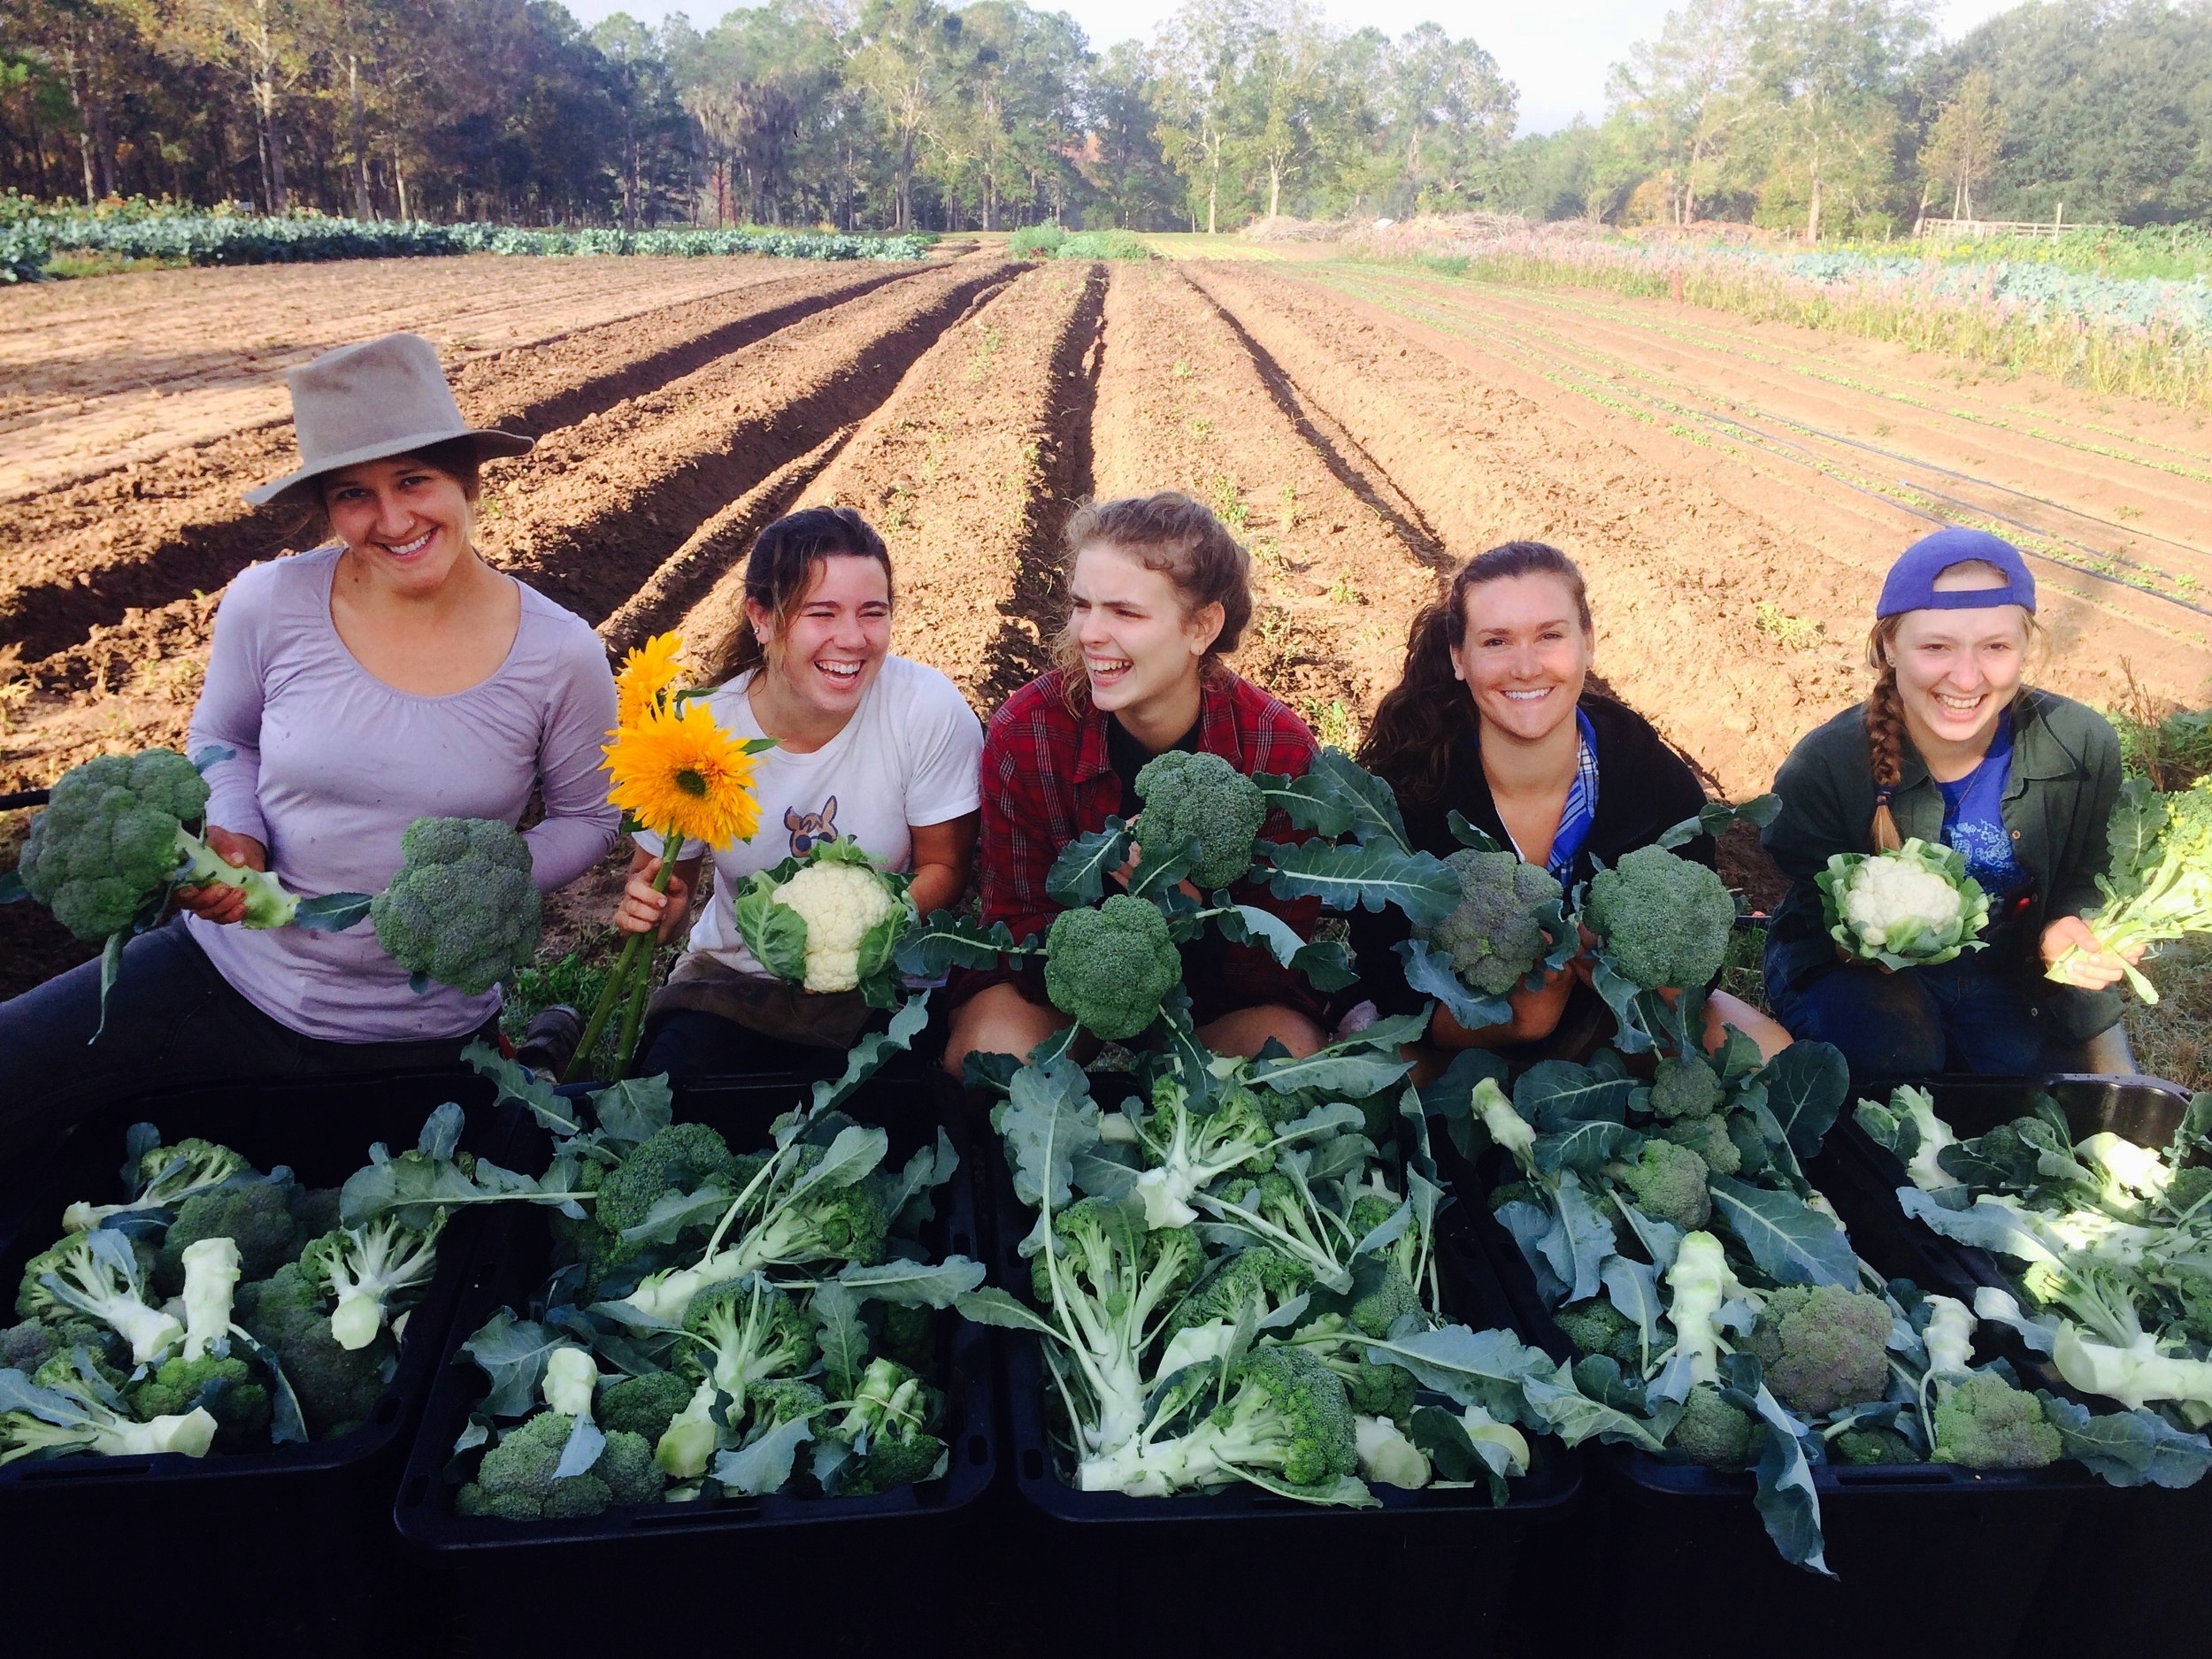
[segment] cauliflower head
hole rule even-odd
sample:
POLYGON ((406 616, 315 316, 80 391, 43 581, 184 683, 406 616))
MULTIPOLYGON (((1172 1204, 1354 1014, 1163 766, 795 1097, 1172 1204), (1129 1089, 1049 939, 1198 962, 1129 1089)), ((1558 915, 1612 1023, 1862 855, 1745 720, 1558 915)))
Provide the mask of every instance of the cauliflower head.
POLYGON ((1986 922, 1989 902, 1978 884, 1967 873, 1962 856, 1954 849, 1914 839, 1893 851, 1869 855, 1837 854, 1816 878, 1830 935, 1850 956, 1880 962, 1892 968, 1949 962, 1966 949, 1984 948, 1978 935, 1986 922))
POLYGON ((401 839, 401 866, 369 911, 380 946, 421 985, 434 981, 475 997, 512 976, 535 950, 541 916, 541 898, 534 877, 531 852, 525 839, 503 819, 424 818, 414 820, 401 839))
POLYGON ((101 940, 129 927, 146 901, 176 873, 185 856, 178 842, 180 828, 203 818, 210 791, 205 780, 187 757, 163 748, 131 756, 104 756, 71 769, 54 785, 47 808, 33 822, 18 865, 26 891, 81 941, 101 940))
POLYGON ((753 876, 733 905, 740 933, 767 972, 816 995, 864 990, 872 1004, 888 1005, 895 946, 914 915, 903 877, 886 872, 856 844, 841 840, 819 843, 807 856, 753 876))
POLYGON ((1109 897, 1097 908, 1066 910, 1055 918, 1047 933, 1046 989, 1051 1003, 1099 1038, 1121 1041, 1141 1033, 1158 1017, 1162 1001, 1181 979, 1181 960, 1161 910, 1145 899, 1121 893, 1109 897))
POLYGON ((1139 842, 1176 851, 1194 842, 1190 878, 1201 888, 1222 888, 1243 877, 1252 863, 1254 843, 1267 813, 1266 802, 1258 786, 1217 754, 1171 751, 1154 757, 1139 772, 1134 783, 1141 805, 1139 842))
POLYGON ((1713 870, 1653 845, 1630 851, 1610 868, 1599 870, 1587 885, 1581 921, 1603 940, 1604 954, 1621 974, 1641 989, 1704 987, 1719 973, 1736 914, 1735 900, 1713 870))
POLYGON ((1563 889, 1547 870, 1525 862, 1511 850, 1484 850, 1470 848, 1455 852, 1444 861, 1459 877, 1462 898, 1458 907, 1432 930, 1416 932, 1448 956, 1454 972, 1464 983, 1492 996, 1507 995, 1536 967, 1548 948, 1546 926, 1563 926, 1558 908, 1563 889))

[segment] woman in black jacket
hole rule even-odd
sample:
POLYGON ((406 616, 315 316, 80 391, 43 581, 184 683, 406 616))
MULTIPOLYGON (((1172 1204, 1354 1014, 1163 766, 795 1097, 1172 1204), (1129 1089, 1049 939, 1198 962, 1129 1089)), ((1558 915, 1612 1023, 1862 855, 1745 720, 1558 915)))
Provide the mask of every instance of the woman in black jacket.
MULTIPOLYGON (((1415 618, 1402 680, 1384 698, 1358 758, 1395 789, 1412 844, 1442 856, 1460 848, 1448 824, 1453 810, 1530 863, 1545 865, 1567 890, 1699 811, 1707 797, 1688 767, 1634 711, 1586 688, 1594 655, 1594 626, 1582 573, 1562 552, 1544 543, 1516 541, 1476 557, 1457 573, 1447 595, 1415 618)), ((1587 956, 1547 975, 1540 988, 1514 990, 1510 1021, 1470 1032, 1440 1007, 1430 1026, 1431 1041, 1446 1048, 1477 1047, 1579 1058, 1610 1033, 1610 1016, 1587 984, 1587 956)), ((1406 918, 1395 910, 1379 915, 1355 911, 1351 926, 1364 994, 1385 1013, 1417 1009, 1424 999, 1407 986, 1393 948, 1409 935, 1406 918)), ((1788 1042, 1787 1033, 1741 1001, 1716 991, 1706 1005, 1709 1042, 1733 1025, 1772 1053, 1788 1042)), ((1678 851, 1709 865, 1716 856, 1712 838, 1701 835, 1678 851)))

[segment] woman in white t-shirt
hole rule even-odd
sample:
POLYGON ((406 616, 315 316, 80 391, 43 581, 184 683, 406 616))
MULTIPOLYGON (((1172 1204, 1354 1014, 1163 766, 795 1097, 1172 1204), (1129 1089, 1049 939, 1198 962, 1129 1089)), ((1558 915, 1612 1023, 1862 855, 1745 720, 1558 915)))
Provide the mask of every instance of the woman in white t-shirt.
MULTIPOLYGON (((751 839, 716 852, 714 892, 668 982, 651 1001, 634 1073, 682 1079, 810 1065, 795 1048, 849 1048, 872 1014, 857 993, 817 995, 766 976, 741 941, 732 902, 749 878, 830 839, 850 841, 892 869, 911 872, 911 897, 922 915, 955 905, 969 883, 978 829, 981 728, 957 688, 940 672, 888 653, 894 593, 889 557, 882 538, 852 509, 816 507, 790 515, 763 530, 749 555, 742 622, 730 653, 728 676, 709 702, 718 724, 740 737, 770 736, 778 745, 755 759, 760 827, 751 839)), ((704 847, 687 844, 664 893, 655 893, 661 839, 640 833, 625 894, 613 919, 620 930, 672 938, 687 913, 704 847)))

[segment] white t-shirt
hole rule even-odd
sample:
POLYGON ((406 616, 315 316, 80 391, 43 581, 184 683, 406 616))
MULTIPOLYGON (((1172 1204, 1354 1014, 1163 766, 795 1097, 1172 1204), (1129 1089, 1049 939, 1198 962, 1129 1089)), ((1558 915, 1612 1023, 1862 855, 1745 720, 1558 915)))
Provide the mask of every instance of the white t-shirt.
MULTIPOLYGON (((742 942, 733 918, 733 898, 751 876, 806 852, 818 841, 839 838, 854 843, 896 872, 911 870, 911 825, 934 825, 973 812, 979 808, 980 724, 955 685, 934 668, 888 655, 847 726, 825 747, 806 755, 774 748, 756 756, 754 780, 761 821, 754 837, 716 853, 714 897, 690 933, 688 949, 712 956, 734 971, 758 975, 763 971, 742 942)), ((764 737, 747 695, 748 673, 712 693, 708 705, 720 727, 743 739, 764 737)), ((657 854, 662 838, 640 831, 636 844, 657 854)), ((701 856, 704 844, 689 842, 682 856, 701 856)))

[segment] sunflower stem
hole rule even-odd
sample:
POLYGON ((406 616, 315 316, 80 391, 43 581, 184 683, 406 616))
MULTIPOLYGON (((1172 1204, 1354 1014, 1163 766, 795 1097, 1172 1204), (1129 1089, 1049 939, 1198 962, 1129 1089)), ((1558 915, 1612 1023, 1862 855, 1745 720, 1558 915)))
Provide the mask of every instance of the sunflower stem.
MULTIPOLYGON (((649 941, 634 974, 617 1044, 617 1056, 609 1081, 618 1081, 626 1076, 652 984, 654 962, 658 941, 657 931, 634 936, 634 941, 649 941)), ((664 855, 652 887, 657 894, 665 892, 677 859, 668 856, 667 849, 682 848, 682 838, 673 826, 664 839, 664 855)))
POLYGON ((626 987, 641 944, 646 934, 631 934, 604 983, 576 1049, 561 1075, 561 1083, 566 1085, 584 1080, 590 1060, 607 1022, 626 987))

